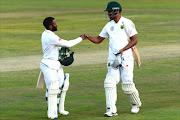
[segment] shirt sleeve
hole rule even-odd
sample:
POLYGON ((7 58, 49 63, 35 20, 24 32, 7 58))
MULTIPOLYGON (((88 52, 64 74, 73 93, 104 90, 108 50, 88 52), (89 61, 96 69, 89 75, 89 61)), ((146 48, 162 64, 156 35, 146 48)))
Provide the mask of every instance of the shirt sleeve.
POLYGON ((77 44, 81 42, 82 40, 82 38, 80 37, 77 38, 72 40, 66 40, 62 39, 56 35, 57 36, 53 37, 52 44, 62 47, 72 47, 77 44))
POLYGON ((127 32, 130 38, 131 37, 135 35, 138 34, 136 30, 135 25, 132 21, 129 21, 127 25, 126 23, 127 27, 126 30, 127 28, 127 32))
POLYGON ((105 26, 100 33, 99 36, 104 38, 108 38, 109 37, 108 33, 106 29, 106 26, 105 26))

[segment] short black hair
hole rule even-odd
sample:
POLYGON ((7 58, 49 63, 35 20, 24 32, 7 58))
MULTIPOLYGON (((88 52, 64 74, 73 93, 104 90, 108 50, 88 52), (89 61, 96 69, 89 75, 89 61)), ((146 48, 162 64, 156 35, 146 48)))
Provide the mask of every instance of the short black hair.
POLYGON ((44 27, 48 30, 49 29, 49 25, 51 25, 53 20, 56 18, 50 17, 46 17, 43 22, 44 27))

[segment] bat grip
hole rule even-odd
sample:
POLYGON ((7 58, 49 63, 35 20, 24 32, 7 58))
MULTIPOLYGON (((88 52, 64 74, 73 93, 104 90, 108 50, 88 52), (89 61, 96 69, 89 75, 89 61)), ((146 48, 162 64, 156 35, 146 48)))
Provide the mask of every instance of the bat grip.
POLYGON ((120 54, 122 53, 115 53, 117 54, 113 53, 115 56, 119 55, 120 54))

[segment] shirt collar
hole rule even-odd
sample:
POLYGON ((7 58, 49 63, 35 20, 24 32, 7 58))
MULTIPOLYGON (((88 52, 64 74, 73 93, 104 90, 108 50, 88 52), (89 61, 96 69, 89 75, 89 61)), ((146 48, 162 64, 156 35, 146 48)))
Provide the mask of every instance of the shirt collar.
POLYGON ((45 31, 49 33, 54 33, 52 31, 45 29, 45 31))
POLYGON ((114 24, 120 24, 123 22, 123 16, 121 16, 121 17, 118 22, 119 23, 116 23, 113 19, 114 24))

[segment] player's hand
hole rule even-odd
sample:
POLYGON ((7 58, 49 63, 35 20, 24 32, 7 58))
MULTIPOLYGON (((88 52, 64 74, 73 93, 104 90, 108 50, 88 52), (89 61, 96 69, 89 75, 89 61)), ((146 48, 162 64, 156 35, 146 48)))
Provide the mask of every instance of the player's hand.
POLYGON ((123 50, 122 48, 119 52, 122 56, 123 53, 123 50))
POLYGON ((80 36, 83 40, 86 39, 85 35, 80 35, 80 36))
POLYGON ((88 34, 84 34, 85 38, 88 39, 89 35, 88 34))

